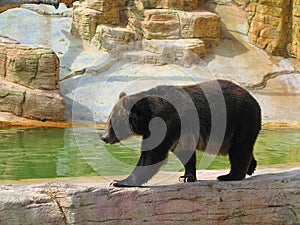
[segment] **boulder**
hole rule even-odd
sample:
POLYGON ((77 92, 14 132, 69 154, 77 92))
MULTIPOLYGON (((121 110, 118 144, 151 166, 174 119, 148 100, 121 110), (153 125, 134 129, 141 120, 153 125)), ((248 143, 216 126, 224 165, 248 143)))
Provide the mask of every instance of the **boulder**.
POLYGON ((171 49, 172 47, 177 53, 178 51, 178 55, 174 55, 174 57, 176 57, 183 54, 182 51, 185 50, 190 51, 194 53, 200 57, 205 55, 205 46, 204 42, 198 39, 179 39, 175 40, 144 40, 143 43, 143 48, 144 50, 158 54, 160 54, 167 49, 171 49))
POLYGON ((144 13, 145 18, 140 22, 141 24, 141 29, 143 33, 143 37, 146 39, 176 39, 180 38, 180 22, 179 20, 177 11, 173 10, 165 9, 151 9, 149 10, 145 10, 144 13))
POLYGON ((181 38, 199 38, 205 42, 207 48, 208 47, 216 47, 218 44, 220 40, 220 25, 221 23, 220 18, 217 14, 205 11, 201 11, 189 12, 179 11, 180 24, 181 28, 181 38))
POLYGON ((1 52, 0 57, 0 76, 4 77, 8 80, 27 87, 41 89, 49 90, 53 90, 58 89, 59 66, 59 62, 58 58, 55 53, 51 50, 46 48, 32 47, 18 44, 14 44, 0 43, 0 48, 1 52))
POLYGON ((194 64, 199 63, 200 57, 204 57, 206 52, 205 46, 204 42, 198 39, 179 39, 175 40, 143 40, 143 49, 150 52, 157 54, 161 57, 159 61, 165 64, 169 63, 172 64, 177 64, 182 65, 188 67, 194 64))
POLYGON ((217 14, 209 12, 203 11, 197 11, 189 12, 176 10, 164 9, 150 9, 144 11, 144 15, 143 19, 137 18, 139 17, 134 18, 134 14, 129 20, 129 28, 137 32, 139 36, 148 39, 169 39, 192 38, 197 38, 202 39, 206 43, 207 47, 215 47, 219 43, 220 39, 220 18, 217 14))
POLYGON ((180 65, 186 67, 190 67, 194 64, 198 64, 201 60, 200 57, 204 57, 206 51, 204 42, 198 39, 188 39, 166 40, 159 40, 154 39, 150 40, 143 40, 141 45, 142 50, 131 51, 123 53, 123 58, 132 63, 147 64, 160 65, 171 64, 175 64, 180 65))
POLYGON ((57 91, 51 91, 31 90, 27 90, 25 99, 23 107, 23 117, 33 119, 39 119, 37 120, 44 119, 54 121, 60 121, 65 120, 64 109, 65 109, 65 105, 64 100, 57 91))
POLYGON ((73 35, 78 37, 84 40, 91 40, 92 38, 95 34, 99 19, 100 18, 101 18, 102 13, 96 10, 88 8, 87 9, 83 2, 80 7, 75 8, 73 11, 71 32, 73 35))
POLYGON ((44 119, 58 121, 65 120, 64 110, 65 106, 64 100, 59 93, 59 62, 58 58, 54 52, 47 48, 27 46, 5 37, 0 37, 0 111, 12 113, 15 115, 35 119, 44 119))
POLYGON ((0 111, 9 112, 14 114, 18 116, 22 116, 22 105, 24 101, 26 92, 26 88, 21 86, 4 80, 0 80, 0 111))
POLYGON ((95 34, 97 26, 101 24, 102 25, 119 25, 125 22, 121 20, 122 16, 123 9, 126 4, 126 0, 119 0, 115 1, 111 0, 92 0, 83 3, 79 6, 73 10, 73 20, 71 32, 72 34, 81 38, 84 40, 91 40, 95 34))
POLYGON ((114 27, 103 25, 99 25, 96 30, 96 32, 91 42, 97 47, 100 49, 108 50, 109 51, 120 45, 124 44, 135 41, 135 33, 132 32, 127 29, 120 27, 114 27))
POLYGON ((41 119, 45 119, 53 121, 61 121, 65 120, 64 110, 65 106, 64 99, 60 95, 58 91, 52 91, 32 89, 4 80, 0 80, 0 111, 12 113, 15 115, 20 116, 27 118, 40 120, 41 119))

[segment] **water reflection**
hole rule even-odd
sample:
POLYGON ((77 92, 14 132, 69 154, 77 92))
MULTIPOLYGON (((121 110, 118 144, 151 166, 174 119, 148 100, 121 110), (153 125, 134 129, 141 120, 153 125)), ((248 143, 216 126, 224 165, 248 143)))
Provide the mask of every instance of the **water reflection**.
MULTIPOLYGON (((129 174, 135 165, 139 157, 140 139, 136 138, 132 138, 121 144, 113 145, 104 145, 99 138, 103 131, 90 128, 64 129, 52 128, 37 128, 33 129, 19 128, 8 128, 4 129, 0 129, 0 180, 44 178, 87 176, 99 175, 104 176, 129 174)), ((259 136, 258 141, 255 146, 255 155, 258 161, 259 166, 265 166, 279 164, 284 164, 300 163, 300 143, 299 145, 300 133, 298 130, 285 130, 263 130, 259 136)), ((227 157, 216 157, 213 162, 207 169, 220 169, 229 168, 229 163, 227 157)), ((170 153, 169 162, 161 169, 168 171, 180 171, 182 167, 178 160, 170 153)), ((199 163, 203 154, 197 153, 199 163)))

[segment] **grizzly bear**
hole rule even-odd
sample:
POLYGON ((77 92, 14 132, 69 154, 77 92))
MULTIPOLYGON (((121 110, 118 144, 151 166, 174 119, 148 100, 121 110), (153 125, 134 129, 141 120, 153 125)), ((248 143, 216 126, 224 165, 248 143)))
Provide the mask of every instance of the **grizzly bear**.
POLYGON ((245 179, 246 174, 252 175, 256 167, 256 161, 253 155, 253 147, 261 128, 261 110, 258 103, 247 90, 229 81, 223 80, 215 80, 193 85, 183 86, 162 85, 143 92, 128 96, 122 92, 119 96, 119 100, 113 108, 109 116, 107 129, 101 138, 105 143, 112 144, 119 142, 132 135, 142 135, 141 155, 136 166, 130 175, 124 180, 113 181, 112 185, 118 187, 125 187, 140 186, 150 180, 167 160, 169 151, 173 152, 185 167, 185 173, 181 178, 186 182, 196 182, 196 160, 195 149, 211 154, 222 155, 229 155, 231 168, 229 174, 217 177, 221 181, 232 181, 245 179))

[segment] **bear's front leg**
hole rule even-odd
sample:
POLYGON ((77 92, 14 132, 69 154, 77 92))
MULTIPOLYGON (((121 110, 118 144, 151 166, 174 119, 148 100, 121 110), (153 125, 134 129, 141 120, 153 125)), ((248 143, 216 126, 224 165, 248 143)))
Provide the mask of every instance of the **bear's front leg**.
POLYGON ((148 181, 157 173, 159 169, 167 160, 166 161, 168 154, 168 148, 163 148, 159 147, 159 146, 151 150, 143 150, 143 142, 142 144, 142 150, 140 158, 136 166, 132 172, 126 179, 122 180, 116 180, 111 183, 111 186, 118 187, 133 187, 140 186, 148 181))
POLYGON ((190 151, 178 150, 173 151, 173 152, 185 167, 185 171, 184 175, 179 177, 179 181, 182 182, 193 182, 197 181, 196 172, 196 155, 195 151, 190 151))
POLYGON ((122 180, 116 180, 111 183, 111 186, 118 187, 138 187, 150 180, 158 171, 161 166, 166 162, 166 156, 162 157, 154 157, 152 150, 150 151, 142 152, 141 156, 138 163, 132 172, 126 179, 122 180))

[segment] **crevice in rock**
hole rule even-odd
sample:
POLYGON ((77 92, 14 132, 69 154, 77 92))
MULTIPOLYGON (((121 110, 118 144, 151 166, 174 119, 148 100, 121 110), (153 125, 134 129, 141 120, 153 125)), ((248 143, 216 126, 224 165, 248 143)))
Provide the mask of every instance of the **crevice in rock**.
POLYGON ((267 82, 270 80, 275 78, 279 76, 293 74, 299 72, 296 70, 284 70, 282 71, 278 71, 272 72, 265 74, 262 81, 253 85, 246 86, 247 89, 254 90, 258 90, 263 89, 267 86, 267 82))
POLYGON ((34 76, 30 78, 29 85, 30 88, 32 83, 34 80, 35 80, 38 75, 39 71, 39 67, 40 61, 42 57, 42 54, 40 54, 37 60, 37 62, 35 70, 34 76))
POLYGON ((3 78, 5 79, 7 75, 7 58, 8 60, 7 55, 5 55, 5 57, 3 58, 5 58, 4 62, 3 71, 3 78))
POLYGON ((294 8, 293 4, 294 4, 293 0, 291 0, 289 3, 289 4, 285 10, 285 11, 283 15, 283 19, 285 14, 286 15, 288 15, 285 22, 287 23, 284 25, 283 26, 284 34, 285 38, 284 49, 283 55, 289 56, 288 55, 288 47, 289 43, 292 43, 293 18, 293 14, 294 8))
POLYGON ((26 100, 26 96, 27 92, 25 91, 24 90, 23 97, 23 98, 20 104, 20 116, 23 117, 24 115, 24 105, 26 100))
POLYGON ((65 212, 63 208, 60 204, 60 203, 57 199, 54 193, 50 190, 46 190, 46 187, 45 190, 42 191, 42 193, 47 195, 48 196, 49 196, 53 203, 54 202, 56 204, 59 210, 60 211, 63 218, 64 225, 69 225, 70 223, 68 221, 68 217, 65 212))
POLYGON ((0 98, 4 98, 3 99, 9 96, 11 94, 9 93, 5 93, 7 94, 0 95, 0 98))
POLYGON ((86 72, 86 68, 84 68, 79 70, 73 71, 68 75, 67 75, 58 81, 60 81, 60 82, 71 78, 77 76, 85 75, 83 74, 86 72))

